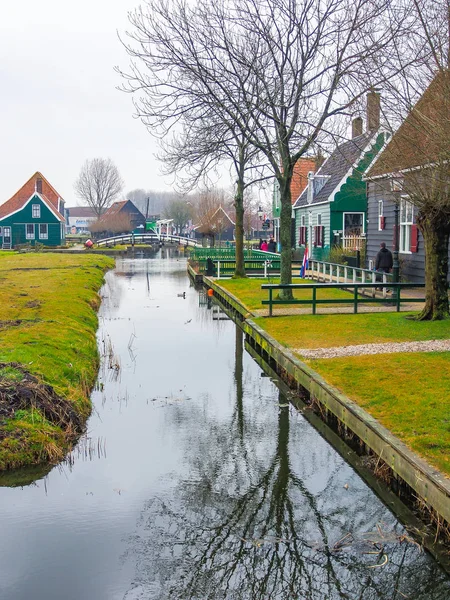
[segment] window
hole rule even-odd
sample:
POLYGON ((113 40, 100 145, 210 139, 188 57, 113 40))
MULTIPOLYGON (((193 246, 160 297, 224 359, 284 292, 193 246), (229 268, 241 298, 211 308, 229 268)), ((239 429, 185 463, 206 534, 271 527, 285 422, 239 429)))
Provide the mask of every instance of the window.
POLYGON ((300 221, 299 236, 299 244, 300 246, 305 245, 307 240, 306 219, 305 215, 301 215, 300 221))
POLYGON ((64 240, 65 238, 65 227, 64 223, 61 223, 60 227, 61 229, 61 240, 64 240))
POLYGON ((39 239, 48 239, 48 225, 46 224, 39 224, 39 239))
MULTIPOLYGON (((399 251, 402 253, 409 253, 413 251, 418 251, 412 249, 412 245, 413 237, 416 237, 417 229, 414 223, 414 213, 413 204, 405 198, 401 198, 400 203, 400 230, 399 251), (413 227, 414 229, 414 236, 413 233, 413 227)), ((417 240, 416 242, 416 248, 417 246, 417 240)))
POLYGON ((381 231, 385 229, 385 228, 384 205, 383 200, 379 200, 378 205, 378 230, 381 231))
POLYGON ((30 239, 35 239, 35 225, 33 224, 27 224, 25 225, 26 233, 26 239, 32 240, 30 239))
POLYGON ((319 213, 317 216, 317 224, 319 227, 322 223, 322 215, 319 213))
POLYGON ((41 214, 41 208, 39 204, 33 204, 32 207, 32 218, 40 218, 41 214))
POLYGON ((0 228, 0 237, 1 237, 3 233, 2 228, 1 226, 0 228))
POLYGON ((323 247, 324 245, 324 227, 321 225, 317 225, 314 229, 314 246, 317 247, 323 247))

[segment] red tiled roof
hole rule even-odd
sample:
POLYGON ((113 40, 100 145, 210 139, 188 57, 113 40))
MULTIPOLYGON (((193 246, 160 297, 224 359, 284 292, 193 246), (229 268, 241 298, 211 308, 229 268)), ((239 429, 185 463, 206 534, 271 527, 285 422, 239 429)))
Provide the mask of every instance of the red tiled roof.
POLYGON ((450 93, 450 72, 446 70, 438 73, 378 158, 367 173, 367 178, 378 177, 400 171, 431 164, 443 160, 448 160, 450 149, 450 93))
POLYGON ((292 204, 294 204, 308 184, 308 173, 311 171, 315 172, 316 168, 316 161, 313 159, 304 157, 306 158, 300 158, 295 165, 293 175, 291 182, 291 200, 292 204))
POLYGON ((0 218, 2 218, 21 209, 24 205, 36 191, 36 179, 42 179, 42 191, 39 195, 44 201, 63 222, 65 218, 58 212, 58 199, 62 198, 40 172, 36 172, 12 197, 0 206, 0 218))

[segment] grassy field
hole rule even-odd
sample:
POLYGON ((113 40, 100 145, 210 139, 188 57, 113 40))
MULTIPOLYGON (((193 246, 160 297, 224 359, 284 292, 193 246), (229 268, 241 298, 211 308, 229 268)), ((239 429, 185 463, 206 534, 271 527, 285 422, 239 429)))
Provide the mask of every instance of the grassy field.
MULTIPOLYGON (((279 283, 279 278, 272 278, 268 279, 258 278, 244 278, 240 279, 220 279, 220 285, 234 295, 251 311, 264 308, 261 301, 268 299, 268 290, 261 290, 261 285, 270 283, 274 284, 279 283)), ((348 298, 351 305, 353 297, 347 292, 337 289, 330 289, 332 290, 320 291, 317 295, 317 299, 327 299, 325 298, 335 299, 348 298)), ((306 290, 294 290, 293 296, 298 299, 310 299, 312 294, 312 289, 306 290)), ((303 280, 299 278, 294 278, 291 283, 310 284, 312 280, 303 280)), ((303 308, 311 307, 311 304, 299 305, 303 308)), ((327 306, 325 303, 322 307, 327 306)))
POLYGON ((361 344, 428 340, 439 339, 450 339, 450 321, 421 322, 410 319, 412 313, 403 313, 392 312, 388 313, 310 315, 297 315, 268 318, 255 318, 255 321, 271 335, 287 346, 294 348, 306 348, 310 349, 361 344))
POLYGON ((334 385, 364 408, 392 432, 405 442, 408 446, 446 474, 450 476, 450 352, 441 353, 405 353, 313 360, 308 364, 329 382, 334 385))
MULTIPOLYGON (((309 360, 298 354, 300 358, 346 395, 365 409, 415 451, 444 473, 450 476, 450 352, 432 353, 412 353, 383 354, 309 360)), ((281 344, 293 350, 325 348, 360 344, 450 339, 450 321, 420 322, 411 319, 412 314, 391 313, 309 315, 282 316, 273 318, 259 317, 253 320, 264 329, 281 344)), ((221 280, 219 284, 234 294, 250 309, 260 307, 261 293, 261 280, 221 280)))
MULTIPOLYGON (((113 258, 97 255, 71 255, 40 253, 17 254, 0 252, 0 363, 16 362, 25 366, 28 371, 53 388, 58 395, 69 400, 84 420, 90 413, 89 392, 95 380, 98 368, 98 355, 95 335, 97 327, 97 311, 100 301, 98 291, 102 283, 104 272, 114 265, 113 258)), ((67 437, 62 429, 50 423, 37 411, 27 409, 17 411, 13 417, 0 425, 0 469, 11 468, 60 458, 67 449, 67 437)), ((0 370, 0 383, 20 384, 21 374, 13 369, 8 368, 0 370)))

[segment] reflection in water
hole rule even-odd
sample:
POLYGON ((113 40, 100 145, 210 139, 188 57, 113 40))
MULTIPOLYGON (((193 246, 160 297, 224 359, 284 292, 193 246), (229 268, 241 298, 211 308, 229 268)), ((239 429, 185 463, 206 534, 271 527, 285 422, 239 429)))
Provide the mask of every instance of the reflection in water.
POLYGON ((243 332, 236 326, 235 364, 234 368, 235 398, 229 420, 221 423, 204 409, 180 408, 175 422, 187 420, 193 433, 185 438, 184 453, 191 477, 179 482, 170 497, 150 499, 141 515, 136 536, 130 543, 132 554, 137 555, 137 577, 130 598, 217 599, 357 599, 385 598, 446 599, 450 590, 445 575, 422 554, 420 549, 358 478, 352 478, 351 489, 342 476, 348 470, 325 444, 313 439, 305 422, 300 422, 282 394, 278 393, 278 414, 275 427, 273 411, 260 406, 258 424, 246 412, 244 397, 252 394, 252 383, 244 390, 243 347, 243 332), (264 452, 258 447, 265 437, 264 452))

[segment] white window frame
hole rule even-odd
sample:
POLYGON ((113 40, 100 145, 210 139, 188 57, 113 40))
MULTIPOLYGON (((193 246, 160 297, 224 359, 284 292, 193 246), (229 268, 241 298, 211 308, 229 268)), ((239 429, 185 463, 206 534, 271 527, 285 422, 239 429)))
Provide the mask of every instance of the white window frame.
POLYGON ((322 226, 322 215, 323 214, 319 213, 317 215, 317 226, 322 226))
POLYGON ((411 230, 414 223, 414 206, 410 201, 408 196, 401 196, 400 203, 399 239, 399 252, 402 254, 411 254, 411 230))
POLYGON ((301 216, 301 227, 305 227, 306 225, 306 218, 304 214, 302 215, 301 216))
POLYGON ((347 214, 357 214, 362 215, 362 230, 361 234, 364 235, 365 233, 365 225, 366 225, 364 217, 365 213, 360 211, 348 211, 343 213, 343 223, 342 221, 343 227, 342 229, 344 238, 345 236, 345 218, 347 214))
POLYGON ((38 204, 32 204, 32 218, 40 218, 41 216, 41 206, 38 204))
POLYGON ((3 235, 3 229, 1 225, 0 227, 0 237, 4 236, 3 235))
POLYGON ((39 239, 48 240, 48 224, 44 223, 39 223, 38 226, 39 239), (46 230, 45 234, 42 234, 41 231, 41 227, 45 227, 46 229, 46 230))
POLYGON ((63 223, 60 224, 61 232, 61 240, 65 240, 65 224, 63 223))
POLYGON ((35 224, 33 223, 31 224, 25 224, 25 236, 27 240, 34 240, 35 238, 35 224), (33 233, 28 233, 28 227, 32 227, 33 229, 33 233))
POLYGON ((381 225, 381 220, 384 216, 384 202, 383 200, 379 200, 378 203, 378 231, 383 231, 383 229, 381 225))

